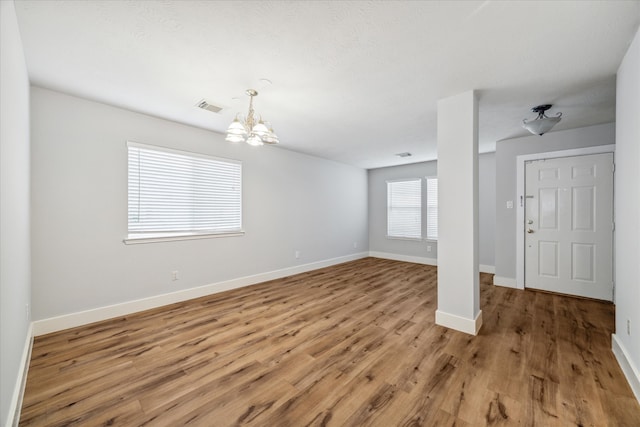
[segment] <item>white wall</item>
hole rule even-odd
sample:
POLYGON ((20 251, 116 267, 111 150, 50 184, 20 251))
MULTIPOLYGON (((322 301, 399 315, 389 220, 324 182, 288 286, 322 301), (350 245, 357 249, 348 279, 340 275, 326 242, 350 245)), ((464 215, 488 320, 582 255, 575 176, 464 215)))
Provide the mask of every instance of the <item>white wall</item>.
MULTIPOLYGON (((495 235, 495 272, 497 278, 505 278, 516 282, 516 214, 517 210, 516 167, 516 156, 527 154, 549 152, 576 148, 615 144, 615 123, 609 123, 592 126, 562 131, 552 132, 539 136, 535 135, 498 141, 496 145, 495 161, 496 165, 496 173, 495 180, 496 184, 495 205, 496 224, 495 235), (509 209, 506 205, 507 201, 513 201, 513 208, 509 209)), ((570 120, 570 117, 563 117, 563 120, 570 120)))
POLYGON ((29 82, 13 1, 0 1, 0 382, 0 425, 9 425, 15 406, 16 391, 20 386, 25 345, 30 342, 29 319, 26 308, 31 299, 30 270, 30 200, 29 93, 29 82))
MULTIPOLYGON (((386 237, 387 217, 387 204, 386 181, 437 175, 437 161, 430 161, 404 165, 373 169, 368 170, 369 214, 369 242, 371 251, 376 252, 397 255, 410 259, 414 257, 422 259, 426 262, 434 262, 437 258, 437 242, 420 242, 396 239, 390 239, 386 237), (431 252, 427 252, 428 246, 431 246, 431 252)), ((479 262, 483 270, 491 271, 494 264, 495 195, 495 154, 491 153, 479 154, 479 215, 480 233, 479 262)), ((423 235, 426 235, 426 224, 423 224, 423 235)), ((422 197, 427 197, 425 192, 422 197)))
POLYGON ((361 169, 269 146, 258 147, 226 143, 222 135, 35 87, 32 91, 32 154, 33 314, 37 320, 149 297, 360 252, 368 250, 366 171, 361 169), (127 231, 127 140, 169 147, 243 161, 243 214, 244 236, 133 245, 122 244, 127 231), (179 270, 180 280, 172 282, 170 273, 179 270), (300 250, 300 259, 294 259, 294 250, 300 250))
POLYGON ((616 223, 615 262, 616 286, 616 329, 614 337, 614 351, 617 344, 625 355, 616 354, 639 400, 640 400, 640 243, 640 31, 638 31, 617 73, 616 126, 615 219, 616 223), (627 329, 627 320, 630 326, 629 333, 627 329))

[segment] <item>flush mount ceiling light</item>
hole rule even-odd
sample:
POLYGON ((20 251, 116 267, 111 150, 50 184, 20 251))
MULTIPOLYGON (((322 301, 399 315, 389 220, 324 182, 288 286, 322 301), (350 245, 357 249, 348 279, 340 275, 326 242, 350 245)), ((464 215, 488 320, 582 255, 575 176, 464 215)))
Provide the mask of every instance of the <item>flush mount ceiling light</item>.
POLYGON ((527 121, 525 118, 523 121, 523 127, 533 134, 540 135, 540 136, 547 132, 556 124, 561 120, 562 112, 557 113, 556 117, 547 117, 545 113, 548 110, 553 106, 549 104, 545 104, 532 108, 532 112, 538 113, 538 117, 536 119, 527 121))
POLYGON ((279 140, 268 122, 263 121, 262 117, 257 121, 253 107, 253 98, 259 94, 255 89, 249 89, 245 92, 250 98, 248 114, 244 117, 238 114, 227 130, 227 134, 226 141, 233 142, 245 142, 254 146, 259 146, 265 144, 278 144, 279 140))

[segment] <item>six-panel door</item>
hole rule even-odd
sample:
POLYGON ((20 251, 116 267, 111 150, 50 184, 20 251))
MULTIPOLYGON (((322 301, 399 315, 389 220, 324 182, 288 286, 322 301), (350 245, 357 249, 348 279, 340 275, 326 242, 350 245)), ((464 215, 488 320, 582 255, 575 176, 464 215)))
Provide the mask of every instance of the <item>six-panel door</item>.
POLYGON ((525 192, 525 287, 612 301, 613 297, 613 255, 612 251, 613 235, 613 154, 601 154, 531 161, 526 163, 525 192))

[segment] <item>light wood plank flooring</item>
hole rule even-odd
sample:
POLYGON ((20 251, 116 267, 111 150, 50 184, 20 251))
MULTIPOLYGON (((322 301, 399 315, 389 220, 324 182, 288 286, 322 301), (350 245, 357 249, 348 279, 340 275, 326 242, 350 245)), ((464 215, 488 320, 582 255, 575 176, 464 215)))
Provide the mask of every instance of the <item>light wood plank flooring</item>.
POLYGON ((436 267, 370 258, 348 263, 36 338, 34 343, 20 425, 59 426, 75 425, 168 426, 420 426, 640 426, 640 408, 610 350, 614 321, 613 304, 491 286, 491 275, 481 275, 481 306, 485 323, 476 338, 435 325, 436 291, 436 267))

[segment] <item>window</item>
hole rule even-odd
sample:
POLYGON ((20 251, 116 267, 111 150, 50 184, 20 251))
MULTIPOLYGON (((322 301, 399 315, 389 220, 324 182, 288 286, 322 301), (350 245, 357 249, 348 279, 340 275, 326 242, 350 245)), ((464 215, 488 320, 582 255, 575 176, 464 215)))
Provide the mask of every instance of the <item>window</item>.
POLYGON ((241 199, 241 162, 216 158, 204 155, 128 142, 128 239, 163 240, 167 238, 190 236, 202 236, 216 234, 236 234, 242 232, 241 199))
POLYGON ((411 179, 413 180, 393 181, 387 182, 387 195, 388 199, 387 204, 387 216, 388 228, 387 233, 388 237, 418 239, 422 238, 421 205, 421 179, 411 179))
POLYGON ((427 187, 426 205, 427 217, 427 240, 438 240, 438 177, 426 177, 427 187))

